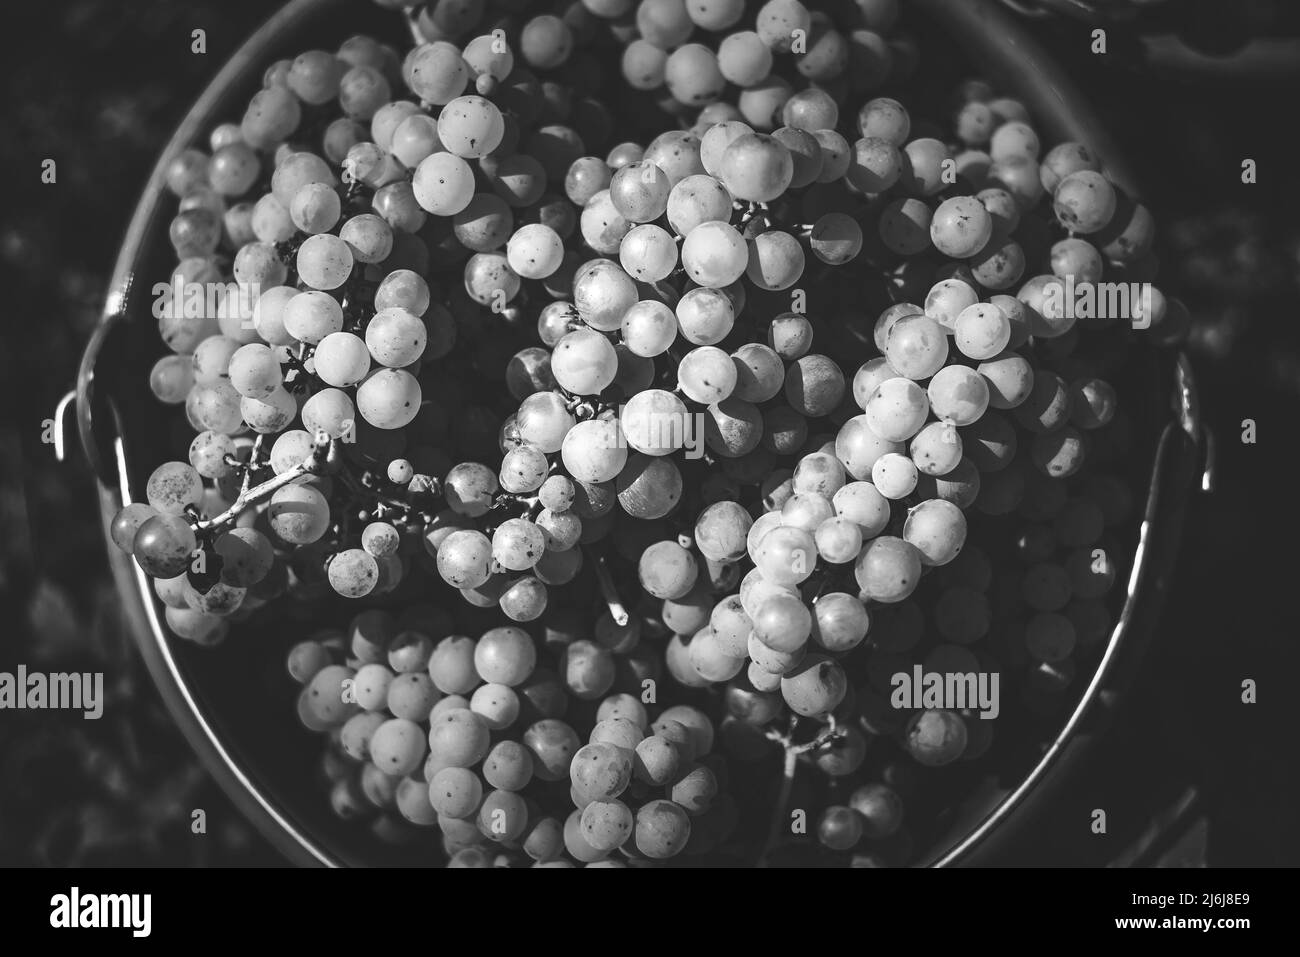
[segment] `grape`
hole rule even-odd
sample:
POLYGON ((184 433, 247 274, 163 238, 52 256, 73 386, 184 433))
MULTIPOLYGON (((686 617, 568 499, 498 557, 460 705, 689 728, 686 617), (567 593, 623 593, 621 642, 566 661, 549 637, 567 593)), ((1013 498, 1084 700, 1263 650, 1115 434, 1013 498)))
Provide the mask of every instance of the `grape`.
POLYGON ((457 530, 447 536, 437 550, 437 566, 440 576, 455 588, 474 588, 486 583, 490 574, 490 562, 493 550, 491 541, 480 532, 473 530, 457 530))
POLYGON ((751 202, 770 202, 781 196, 789 186, 794 174, 794 162, 788 148, 771 135, 757 132, 743 132, 727 145, 718 161, 716 176, 734 197, 751 202))
POLYGON ((690 836, 691 827, 690 819, 684 810, 672 801, 656 800, 643 805, 636 813, 635 832, 635 842, 637 850, 648 858, 660 860, 674 857, 683 850, 690 836))
POLYGON ((486 723, 480 715, 464 707, 446 709, 436 716, 431 715, 428 739, 430 760, 440 768, 469 768, 481 761, 488 753, 490 744, 490 734, 486 723))
POLYGON ((867 424, 876 435, 890 442, 903 442, 915 435, 923 425, 929 413, 930 405, 926 391, 908 378, 897 377, 882 381, 868 399, 864 407, 864 417, 867 424))
POLYGON ((738 232, 726 222, 710 221, 696 225, 686 237, 681 249, 681 262, 691 279, 701 286, 720 288, 735 282, 745 272, 749 257, 746 245, 738 232))
MULTIPOLYGON (((517 421, 521 438, 544 453, 552 454, 561 450, 565 436, 574 426, 576 421, 566 408, 563 398, 554 392, 538 392, 525 398, 520 406, 517 421)), ((567 350, 566 355, 572 357, 573 366, 580 375, 587 375, 591 372, 578 366, 583 349, 589 344, 586 339, 581 339, 572 350, 567 350)), ((603 348, 609 346, 608 341, 598 334, 580 331, 569 335, 588 335, 594 337, 592 351, 604 362, 603 348)), ((562 366, 566 379, 570 366, 562 366)), ((553 356, 551 369, 555 372, 555 361, 553 356)))
POLYGON ((805 716, 816 716, 829 713, 839 705, 847 690, 847 679, 842 667, 832 659, 819 653, 809 653, 791 670, 781 678, 781 695, 794 713, 805 716))
MULTIPOLYGON (((337 191, 330 183, 306 183, 295 192, 288 206, 288 216, 293 226, 310 234, 327 233, 337 224, 341 215, 341 202, 337 191)), ((283 235, 278 229, 273 235, 283 235)))
POLYGON ((748 402, 763 402, 774 397, 781 389, 784 382, 785 368, 779 356, 769 347, 756 343, 748 343, 740 347, 733 356, 737 377, 734 395, 748 402))
POLYGON ((966 747, 968 737, 965 724, 959 716, 949 711, 927 710, 910 718, 905 731, 904 746, 917 762, 928 767, 936 767, 948 764, 960 757, 966 747))
POLYGON ((659 541, 644 550, 638 562, 638 574, 642 585, 648 593, 658 598, 675 599, 684 596, 694 583, 697 571, 697 564, 692 554, 674 541, 659 541))
POLYGON ((372 426, 381 429, 399 429, 409 424, 418 414, 421 403, 421 391, 419 383, 410 373, 401 369, 383 369, 371 374, 358 388, 356 406, 363 419, 372 426))
POLYGON ((956 468, 962 458, 962 448, 960 436, 953 424, 949 422, 935 422, 926 426, 913 438, 909 448, 909 454, 919 472, 929 476, 941 476, 946 475, 956 468))
POLYGON ((924 501, 909 511, 903 530, 903 539, 915 547, 920 554, 922 563, 928 565, 947 565, 957 554, 966 540, 966 520, 960 508, 950 502, 939 500, 924 501))
POLYGON ((979 373, 964 366, 953 366, 944 367, 932 378, 927 390, 930 406, 935 415, 943 422, 958 426, 968 426, 979 420, 989 406, 989 390, 987 382, 979 373))
MULTIPOLYGON (((701 223, 714 221, 728 222, 732 209, 732 196, 720 182, 711 175, 696 174, 683 178, 671 188, 666 205, 666 213, 669 224, 678 235, 685 236, 701 223)), ((709 142, 707 133, 704 142, 709 142)))
POLYGON ((512 270, 524 279, 541 279, 550 276, 560 267, 564 252, 562 240, 551 227, 540 224, 530 224, 522 227, 511 237, 507 245, 507 260, 512 270))
POLYGON ((328 385, 340 388, 350 388, 361 382, 370 370, 371 356, 364 341, 359 337, 349 332, 336 332, 327 335, 319 342, 313 356, 314 367, 317 375, 328 385))
POLYGON ((429 782, 429 800, 435 810, 441 815, 454 818, 466 818, 478 809, 483 797, 483 785, 477 774, 463 767, 448 766, 438 771, 429 782))
POLYGON ((733 396, 709 406, 705 420, 705 442, 710 450, 725 458, 736 458, 747 454, 756 448, 761 437, 762 427, 761 414, 754 405, 733 396))
POLYGON ((350 246, 340 238, 328 234, 312 235, 298 248, 296 266, 300 280, 314 289, 328 291, 342 286, 352 271, 354 259, 350 246))
POLYGON ((565 335, 556 346, 552 355, 551 365, 556 381, 567 390, 578 395, 593 395, 602 391, 613 381, 617 368, 617 354, 607 338, 592 329, 579 329, 565 335))
POLYGON ((348 246, 356 262, 375 264, 387 259, 392 251, 394 241, 392 228, 381 217, 367 213, 352 217, 343 224, 339 236, 348 246))
POLYGON ((887 604, 904 600, 914 591, 920 579, 922 563, 921 554, 914 545, 898 537, 882 535, 867 543, 859 557, 855 569, 855 576, 864 597, 887 604))
POLYGON ((742 31, 730 34, 719 44, 717 55, 719 71, 728 81, 742 87, 752 87, 767 78, 771 70, 773 59, 771 48, 758 34, 751 31, 742 31))
POLYGON ((275 559, 274 553, 269 539, 259 531, 251 528, 235 528, 215 538, 213 549, 222 560, 221 580, 227 584, 239 587, 248 587, 264 579, 271 569, 275 559))
POLYGON ((753 522, 748 513, 738 503, 731 501, 715 502, 703 510, 696 522, 695 529, 696 546, 706 558, 716 561, 737 561, 745 554, 746 539, 753 522))
POLYGON ((808 532, 798 528, 779 526, 768 531, 759 542, 755 562, 764 579, 771 584, 781 586, 795 585, 803 581, 811 574, 816 563, 817 554, 814 539, 808 532))
POLYGON ((1015 353, 1005 352, 993 358, 980 363, 976 369, 989 385, 989 407, 1003 410, 1014 409, 1028 398, 1033 388, 1034 372, 1028 361, 1015 353))
POLYGON ((545 538, 542 532, 534 523, 524 519, 517 518, 507 520, 497 527, 492 538, 492 552, 494 559, 507 569, 513 571, 525 571, 532 567, 540 557, 546 546, 545 538))
POLYGON ((415 197, 421 208, 430 213, 441 216, 453 216, 466 210, 475 194, 473 172, 465 160, 449 152, 435 152, 421 160, 415 171, 412 184, 415 197))
POLYGON ((317 344, 328 335, 343 330, 343 313, 338 301, 324 292, 310 290, 296 294, 284 307, 283 322, 285 330, 296 339, 311 344, 317 344))
POLYGON ((561 455, 565 468, 575 480, 592 483, 606 482, 616 477, 627 461, 627 449, 619 441, 620 432, 617 423, 601 420, 589 420, 576 424, 565 434, 561 449, 561 455))
POLYGON ((728 354, 713 346, 700 346, 692 350, 684 356, 677 370, 679 386, 688 399, 703 404, 712 405, 728 399, 736 388, 738 380, 738 366, 728 354))
POLYGON ((357 598, 364 597, 375 589, 378 579, 378 565, 374 557, 362 549, 355 548, 342 551, 331 560, 327 570, 329 583, 335 592, 347 598, 357 598))
POLYGON ((650 358, 663 354, 673 343, 676 337, 678 318, 668 306, 655 300, 642 300, 632 305, 624 314, 621 325, 623 341, 634 354, 650 358))
POLYGON ((754 285, 764 290, 775 291, 786 289, 793 285, 803 274, 805 262, 802 246, 790 234, 780 230, 768 230, 755 237, 749 244, 746 274, 754 285))
POLYGON ((1104 380, 1096 378, 1085 378, 1074 381, 1069 387, 1070 422, 1082 429, 1096 429, 1106 425, 1114 418, 1117 406, 1117 397, 1114 388, 1104 380))
POLYGON ((1015 419, 1024 428, 1031 432, 1041 433, 1054 431, 1066 424, 1071 412, 1071 395, 1064 380, 1049 371, 1039 369, 1034 373, 1032 386, 1028 396, 1015 410, 1015 419))
POLYGON ((783 525, 801 529, 812 534, 823 521, 833 517, 833 508, 827 499, 817 494, 796 492, 787 499, 781 510, 781 521, 783 525))
POLYGON ((301 411, 304 427, 312 434, 323 432, 330 438, 340 438, 355 433, 355 414, 353 404, 347 394, 338 389, 322 389, 313 395, 304 403, 301 411))
POLYGON ((944 365, 948 354, 947 338, 942 327, 932 318, 922 315, 909 315, 901 318, 892 326, 884 352, 890 366, 908 379, 919 380, 931 377, 944 365))
POLYGON ((188 521, 181 516, 170 514, 156 514, 145 518, 140 523, 132 539, 130 551, 146 574, 159 579, 173 578, 185 572, 189 567, 197 546, 195 535, 188 521))
POLYGON ((1082 467, 1087 448, 1083 434, 1072 426, 1066 426, 1056 432, 1036 436, 1031 451, 1031 458, 1039 471, 1053 478, 1067 478, 1073 475, 1082 467))
POLYGON ((811 614, 805 604, 798 597, 778 594, 764 600, 757 608, 752 620, 752 635, 772 651, 792 653, 802 648, 807 641, 811 630, 811 614))
POLYGON ((190 505, 197 507, 203 496, 203 486, 201 476, 191 465, 180 462, 168 462, 160 466, 151 474, 146 486, 146 496, 150 507, 162 515, 181 516, 190 505))
POLYGON ((633 396, 622 409, 621 426, 628 445, 640 452, 653 456, 666 455, 682 447, 687 436, 687 411, 685 405, 672 393, 656 389, 650 389, 633 396))
POLYGON ((1101 173, 1091 170, 1081 170, 1064 177, 1056 187, 1053 196, 1053 209, 1058 220, 1065 228, 1075 233, 1092 234, 1104 229, 1115 215, 1117 200, 1115 189, 1101 173))
POLYGON ((968 259, 980 252, 991 239, 993 228, 993 221, 984 205, 977 197, 959 196, 945 200, 934 212, 930 227, 931 240, 941 253, 954 259, 968 259))
POLYGON ((506 491, 515 494, 525 494, 539 490, 546 480, 549 464, 544 454, 533 446, 522 446, 508 452, 503 459, 500 471, 500 480, 502 488, 506 491))
POLYGON ((819 555, 827 561, 836 564, 843 564, 855 559, 862 547, 863 536, 861 527, 846 518, 830 517, 821 522, 816 528, 814 535, 819 555))
POLYGON ((677 302, 676 317, 683 338, 697 346, 712 346, 726 338, 736 320, 736 314, 730 297, 721 290, 700 287, 689 291, 677 302))
POLYGON ((677 266, 678 253, 672 235, 662 228, 652 224, 642 224, 632 228, 621 240, 619 252, 620 262, 625 272, 642 282, 653 283, 667 278, 677 266))
POLYGON ((871 474, 872 482, 886 499, 897 500, 907 497, 916 488, 918 480, 918 469, 911 459, 902 454, 890 452, 883 455, 873 464, 871 474))

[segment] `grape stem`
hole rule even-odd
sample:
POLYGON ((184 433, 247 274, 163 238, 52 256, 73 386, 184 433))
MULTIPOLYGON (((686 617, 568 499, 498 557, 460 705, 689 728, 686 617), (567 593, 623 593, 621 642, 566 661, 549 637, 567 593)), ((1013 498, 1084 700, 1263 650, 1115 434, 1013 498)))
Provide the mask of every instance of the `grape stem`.
POLYGON ((206 533, 232 523, 247 509, 272 496, 275 492, 307 474, 322 475, 337 463, 339 454, 336 440, 318 435, 313 450, 302 462, 255 486, 250 487, 253 459, 245 475, 244 483, 234 503, 225 511, 213 518, 198 521, 191 526, 196 534, 206 533))
MULTIPOLYGON (((629 615, 617 593, 604 555, 595 555, 594 562, 595 571, 600 588, 610 614, 616 624, 620 627, 626 626, 629 621, 629 615)), ((593 558, 593 551, 589 549, 585 549, 588 559, 593 558)))
POLYGON ((788 808, 800 757, 823 747, 846 733, 839 727, 833 715, 827 715, 827 725, 812 740, 799 744, 793 743, 793 735, 799 719, 792 715, 787 730, 767 729, 766 738, 780 744, 783 749, 783 770, 780 788, 773 809, 773 815, 769 832, 758 866, 766 868, 770 856, 780 844, 788 816, 788 808))

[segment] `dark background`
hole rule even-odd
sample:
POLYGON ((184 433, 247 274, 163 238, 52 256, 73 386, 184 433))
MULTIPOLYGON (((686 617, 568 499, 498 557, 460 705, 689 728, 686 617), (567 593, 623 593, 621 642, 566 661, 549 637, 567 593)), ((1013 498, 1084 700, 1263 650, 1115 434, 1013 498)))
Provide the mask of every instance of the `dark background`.
MULTIPOLYGON (((1189 512, 1176 587, 1119 732, 1106 742, 1098 761, 1012 862, 1097 863, 1122 860, 1140 833, 1181 797, 1195 793, 1194 824, 1169 862, 1264 865, 1300 864, 1295 686, 1300 670, 1300 625, 1296 597, 1295 425, 1300 414, 1300 199, 1292 132, 1298 57, 1287 74, 1211 80, 1162 72, 1144 63, 1136 32, 1168 28, 1168 13, 1110 26, 1110 54, 1089 54, 1090 25, 1048 18, 1033 25, 1101 110, 1136 167, 1160 226, 1161 288, 1187 301, 1195 321, 1189 342, 1208 420, 1218 439, 1218 487, 1189 512), (1078 823, 1078 808, 1107 807, 1112 834, 1097 839, 1078 823), (1257 185, 1240 183, 1241 160, 1250 157, 1260 165, 1257 185), (1240 703, 1241 680, 1259 683, 1259 704, 1240 703), (1242 419, 1258 423, 1258 443, 1241 443, 1242 419)), ((169 132, 227 56, 265 16, 269 4, 244 0, 83 0, 67 3, 19 4, 6 11, 8 44, 3 69, 5 195, 0 230, 8 314, 0 329, 0 661, 43 670, 105 670, 107 706, 99 722, 59 712, 0 712, 0 864, 250 864, 278 862, 199 768, 165 714, 125 632, 105 565, 94 484, 80 464, 59 465, 41 437, 42 422, 73 383, 80 350, 98 318, 119 243, 139 191, 169 132), (190 835, 190 810, 201 807, 209 814, 206 838, 190 835), (207 55, 190 53, 190 30, 207 30, 207 55), (58 160, 57 184, 40 184, 41 160, 58 160)), ((1295 14, 1279 3, 1176 3, 1188 42, 1214 53, 1229 52, 1251 36, 1295 33, 1295 14)))

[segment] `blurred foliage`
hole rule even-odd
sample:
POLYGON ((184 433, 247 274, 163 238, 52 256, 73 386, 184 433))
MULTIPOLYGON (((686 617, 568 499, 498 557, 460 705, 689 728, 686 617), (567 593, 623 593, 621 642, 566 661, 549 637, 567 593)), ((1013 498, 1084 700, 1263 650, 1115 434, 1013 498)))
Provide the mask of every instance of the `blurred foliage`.
MULTIPOLYGON (((0 226, 0 259, 9 275, 9 319, 0 334, 0 620, 5 621, 0 667, 106 672, 107 708, 98 722, 63 713, 0 713, 0 864, 248 864, 279 860, 204 775, 167 717, 124 631, 106 568, 94 484, 80 469, 57 465, 40 427, 74 379, 80 349, 94 324, 132 204, 171 128, 224 59, 267 13, 268 4, 246 0, 77 0, 56 4, 19 4, 6 11, 11 44, 2 64, 8 131, 0 146, 13 185, 0 226), (58 160, 58 184, 39 184, 41 160, 58 160), (190 811, 206 810, 209 834, 190 835, 190 811), (190 30, 207 29, 207 55, 190 53, 190 30)), ((1135 162, 1161 225, 1162 286, 1189 303, 1195 322, 1189 345, 1202 378, 1208 415, 1219 434, 1221 489, 1199 505, 1188 528, 1187 555, 1164 628, 1138 688, 1143 732, 1109 755, 1108 771, 1121 775, 1157 755, 1164 775, 1193 777, 1207 789, 1211 863, 1279 863, 1299 860, 1294 763, 1278 759, 1279 736, 1291 722, 1271 717, 1285 693, 1266 684, 1257 712, 1238 704, 1240 677, 1295 673, 1297 620, 1287 565, 1259 561, 1257 530, 1280 522, 1275 498, 1258 494, 1261 481, 1291 471, 1287 439, 1300 400, 1300 192, 1280 90, 1186 84, 1154 76, 1125 58, 1121 41, 1107 57, 1089 56, 1086 24, 1038 20, 1034 27, 1098 104, 1135 162), (1260 421, 1261 445, 1242 446, 1236 435, 1245 416, 1260 421), (1259 161, 1260 184, 1240 183, 1240 162, 1247 156, 1259 161)))

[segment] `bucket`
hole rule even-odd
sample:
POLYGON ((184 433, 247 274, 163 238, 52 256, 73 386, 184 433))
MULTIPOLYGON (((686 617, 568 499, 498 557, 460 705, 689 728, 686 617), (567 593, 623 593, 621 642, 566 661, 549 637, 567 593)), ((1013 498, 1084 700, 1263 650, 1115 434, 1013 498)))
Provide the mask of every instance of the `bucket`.
MULTIPOLYGON (((170 635, 150 581, 131 558, 113 546, 107 533, 113 516, 126 502, 141 501, 148 474, 176 448, 165 430, 155 427, 159 407, 148 387, 148 370, 162 350, 151 311, 153 281, 170 274, 174 258, 167 236, 172 210, 163 177, 168 159, 238 112, 261 84, 262 69, 279 57, 315 46, 328 47, 361 30, 395 42, 409 39, 402 19, 360 0, 291 0, 250 37, 213 80, 181 123, 148 181, 125 236, 101 319, 84 352, 75 393, 75 414, 80 443, 96 476, 110 565, 137 646, 172 717, 205 767, 249 821, 293 863, 338 866, 427 863, 429 854, 392 846, 333 817, 317 774, 318 740, 294 722, 292 686, 283 671, 283 635, 242 634, 217 651, 197 647, 170 635)), ((1190 366, 1182 355, 1152 349, 1138 374, 1144 407, 1131 484, 1140 507, 1126 544, 1133 557, 1116 625, 1082 693, 1045 749, 1011 781, 984 780, 947 818, 942 834, 929 839, 920 862, 933 866, 1000 863, 999 850, 1028 825, 1035 811, 1092 751, 1138 667, 1168 586, 1186 502, 1205 472, 1206 448, 1190 366)), ((904 7, 919 29, 959 41, 968 71, 988 76, 1004 93, 1021 99, 1050 138, 1083 142, 1100 154, 1112 179, 1133 195, 1137 188, 1121 154, 1080 92, 996 0, 913 0, 904 7)))

